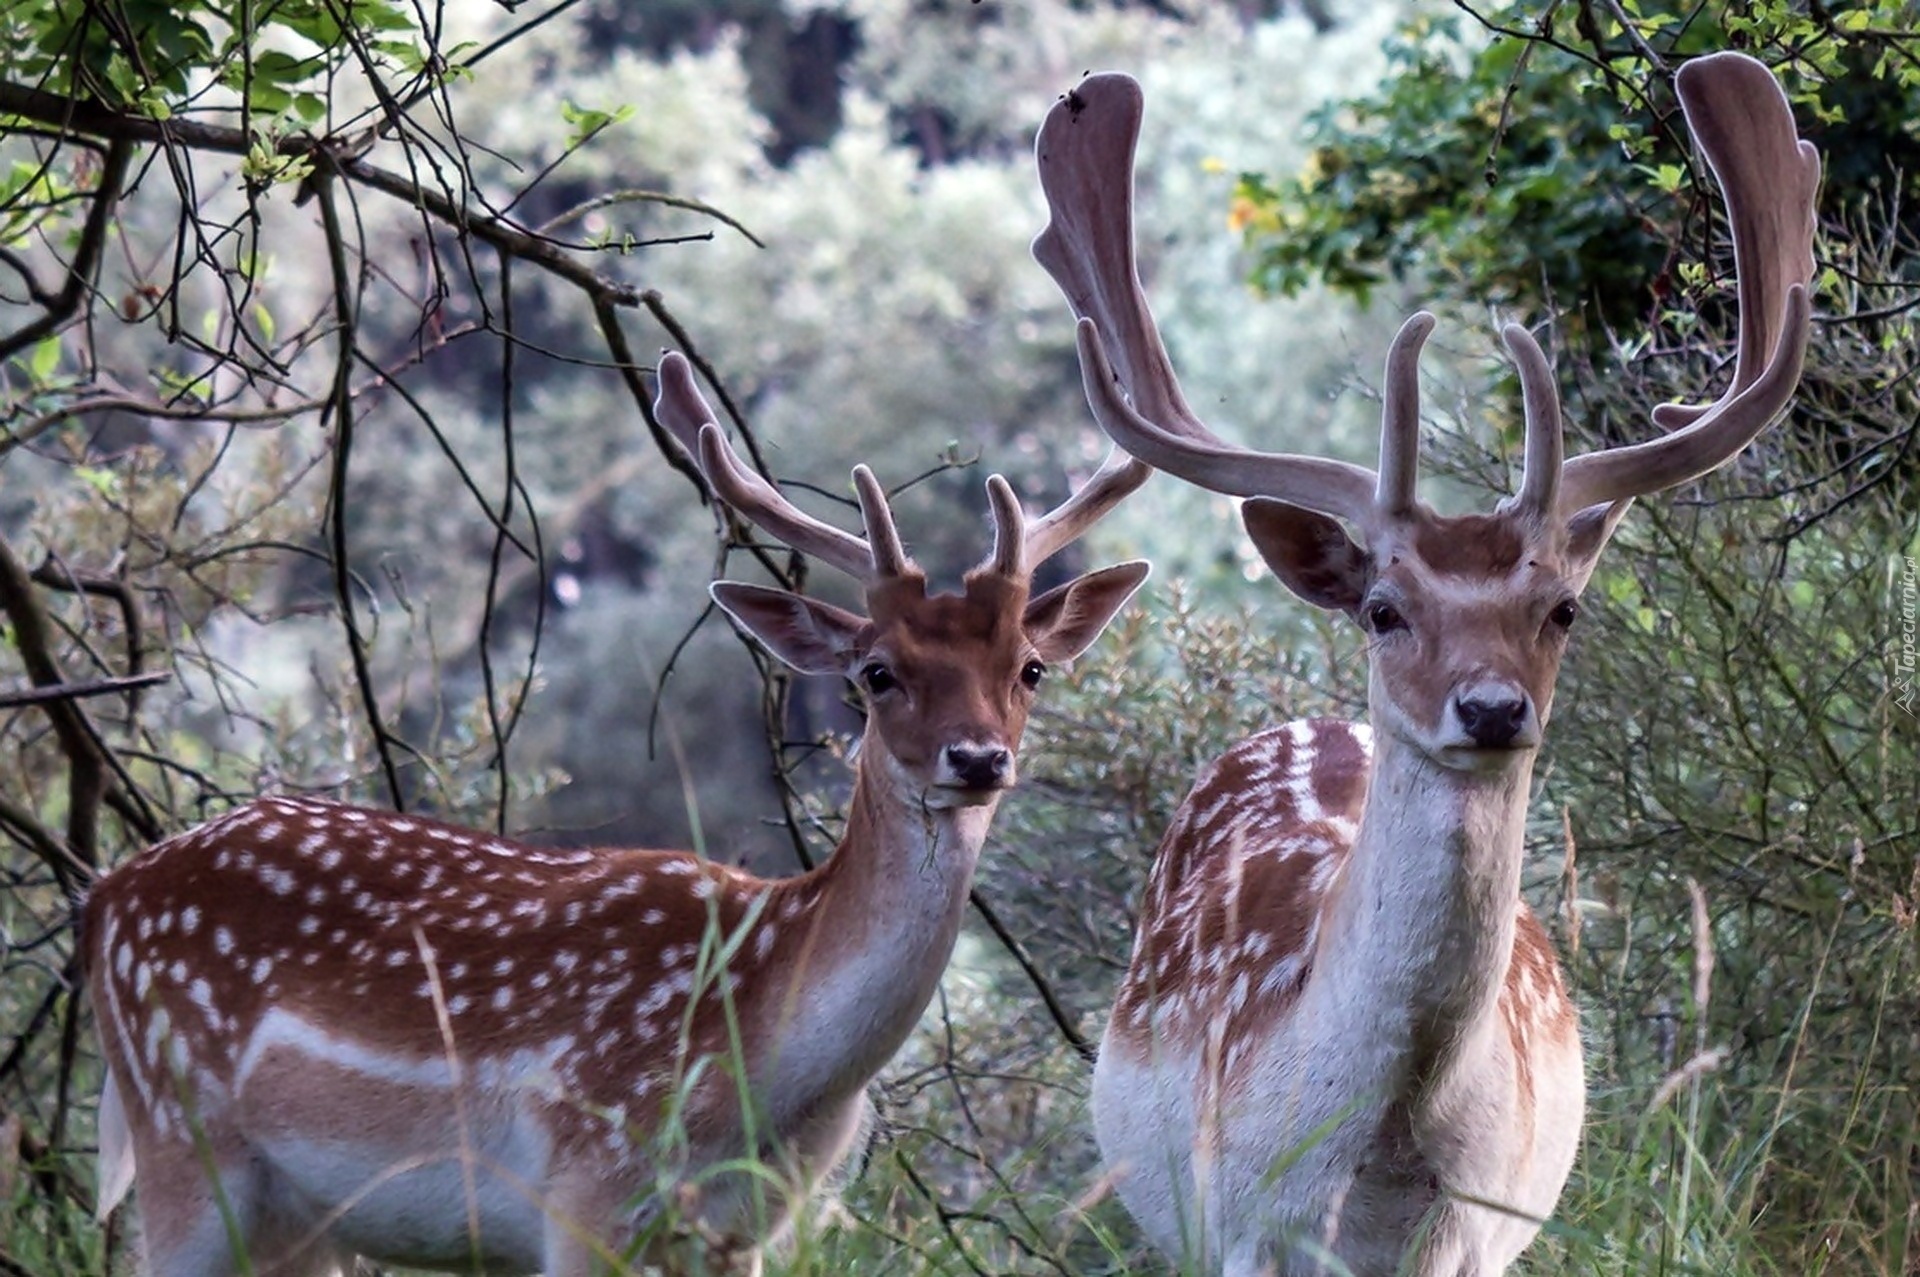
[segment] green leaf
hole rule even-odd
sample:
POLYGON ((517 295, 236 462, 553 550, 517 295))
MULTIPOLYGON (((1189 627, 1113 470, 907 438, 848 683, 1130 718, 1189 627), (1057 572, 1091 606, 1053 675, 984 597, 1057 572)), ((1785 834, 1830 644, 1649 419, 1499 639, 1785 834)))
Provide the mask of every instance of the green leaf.
POLYGON ((1656 189, 1667 194, 1677 194, 1685 186, 1687 171, 1683 165, 1676 163, 1663 163, 1651 166, 1643 165, 1635 166, 1650 177, 1656 189))
POLYGON ((564 121, 570 126, 567 143, 569 150, 581 145, 591 136, 615 123, 622 122, 631 117, 634 111, 632 105, 624 105, 611 112, 590 108, 583 108, 569 100, 562 100, 561 114, 564 121))
POLYGON ((60 334, 56 333, 45 338, 35 345, 29 360, 29 370, 36 381, 43 383, 50 381, 58 367, 62 346, 60 334))
POLYGON ((412 15, 406 6, 384 0, 362 0, 353 9, 354 15, 363 25, 363 29, 371 31, 413 31, 417 29, 412 15))
POLYGON ((277 115, 290 109, 293 104, 293 95, 267 82, 256 80, 252 86, 249 100, 253 111, 277 115))
POLYGON ((267 50, 259 54, 253 61, 252 72, 256 82, 263 78, 279 83, 283 83, 303 78, 310 73, 314 65, 313 59, 299 57, 277 50, 267 50))

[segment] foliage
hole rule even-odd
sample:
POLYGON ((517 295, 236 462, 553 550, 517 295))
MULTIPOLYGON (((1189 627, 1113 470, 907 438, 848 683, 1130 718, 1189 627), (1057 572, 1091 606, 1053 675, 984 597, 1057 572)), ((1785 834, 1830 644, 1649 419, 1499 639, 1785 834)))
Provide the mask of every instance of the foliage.
MULTIPOLYGON (((660 184, 726 209, 765 243, 723 233, 698 250, 653 256, 647 283, 699 312, 701 345, 765 443, 769 464, 812 509, 839 518, 851 464, 865 460, 890 485, 950 465, 899 498, 902 527, 939 582, 949 583, 984 550, 980 483, 987 469, 1003 471, 1035 507, 1055 501, 1096 466, 1108 444, 1088 419, 1060 296, 1027 253, 1043 216, 1028 151, 1034 121, 1087 63, 1138 67, 1153 93, 1138 194, 1150 276, 1188 387, 1224 432, 1258 433, 1276 447, 1345 448, 1368 427, 1369 403, 1336 393, 1352 379, 1356 349, 1371 366, 1390 323, 1329 301, 1312 315, 1269 307, 1240 286, 1234 245, 1218 231, 1229 178, 1207 160, 1282 153, 1307 100, 1377 66, 1378 14, 1314 41, 1293 21, 1241 33, 1221 14, 1184 26, 1128 10, 1047 5, 923 12, 907 2, 859 4, 863 33, 838 134, 781 166, 768 163, 745 102, 749 71, 727 42, 662 63, 537 37, 527 61, 489 72, 495 91, 471 103, 469 118, 490 137, 512 136, 562 92, 598 103, 645 100, 655 104, 616 131, 620 153, 582 153, 561 174, 618 182, 620 162, 661 172, 660 184), (971 120, 997 143, 933 166, 898 126, 905 101, 971 120), (1241 38, 1248 61, 1224 97, 1212 50, 1241 38), (940 47, 944 72, 927 83, 899 70, 923 66, 940 47)), ((558 616, 552 665, 581 642, 606 655, 602 669, 633 670, 635 637, 655 669, 699 611, 710 521, 676 498, 677 477, 623 466, 616 401, 581 378, 550 381, 525 429, 552 443, 528 452, 555 487, 617 467, 624 473, 587 527, 655 561, 638 580, 582 574, 588 592, 612 596, 558 616), (593 637, 572 630, 633 608, 644 619, 593 637)), ((1055 569, 1063 573, 1115 555, 1146 554, 1230 604, 1247 589, 1230 503, 1166 481, 1150 484, 1055 569)), ((554 762, 579 780, 643 760, 654 704, 650 678, 620 678, 595 686, 550 675, 548 726, 531 730, 563 751, 554 762), (566 737, 618 747, 565 751, 566 737)), ((605 838, 676 837, 678 784, 665 764, 628 786, 567 786, 547 808, 554 825, 605 829, 605 838)), ((738 662, 712 677, 681 661, 663 701, 696 754, 739 749, 717 726, 739 719, 700 694, 746 686, 738 662)), ((734 781, 702 792, 708 831, 785 869, 784 839, 734 781)), ((849 729, 836 681, 804 687, 790 735, 849 729)), ((686 215, 655 208, 640 225, 657 236, 690 226, 686 215)), ((395 549, 441 538, 409 529, 395 549)), ((833 598, 844 584, 823 573, 815 585, 833 598)))
MULTIPOLYGON (((109 9, 59 0, 24 0, 7 9, 7 78, 73 99, 158 120, 213 111, 238 111, 247 128, 271 134, 320 124, 328 112, 328 81, 355 64, 398 76, 401 97, 427 85, 447 68, 429 66, 417 38, 414 11, 397 0, 362 0, 346 8, 318 0, 297 0, 256 9, 207 3, 129 3, 109 9)), ((464 49, 438 49, 445 61, 458 58, 464 49)))
POLYGON ((1824 208, 1837 215, 1879 187, 1886 193, 1920 154, 1912 123, 1920 102, 1920 38, 1911 29, 1911 6, 1898 0, 1828 6, 1695 6, 1652 0, 1610 8, 1519 0, 1473 16, 1419 17, 1388 45, 1390 68, 1380 95, 1327 103, 1311 120, 1315 148, 1298 173, 1246 172, 1236 188, 1234 217, 1258 258, 1254 277, 1265 288, 1290 295, 1316 281, 1363 296, 1388 278, 1416 280, 1421 288, 1503 306, 1553 305, 1616 328, 1644 321, 1651 299, 1692 289, 1699 279, 1680 274, 1681 245, 1700 238, 1701 187, 1672 98, 1669 76, 1683 58, 1725 47, 1744 48, 1778 67, 1811 137, 1830 154, 1824 208))
MULTIPOLYGON (((1743 1150, 1745 1165, 1716 1208, 1812 1268, 1807 1222, 1817 1220, 1843 1269, 1901 1272, 1910 1253, 1903 1214, 1912 1187, 1882 1159, 1904 1158, 1920 1120, 1905 1084, 1904 1046, 1916 1030, 1913 889, 1920 863, 1920 729, 1890 697, 1887 655, 1899 641, 1888 567, 1909 552, 1868 518, 1828 519, 1793 533, 1818 493, 1761 498, 1734 484, 1716 485, 1713 506, 1646 509, 1592 592, 1591 620, 1605 631, 1577 660, 1570 712, 1556 726, 1563 756, 1542 795, 1562 811, 1579 849, 1589 944, 1575 970, 1589 1004, 1612 1012, 1591 1059, 1603 1079, 1705 1067, 1718 1074, 1712 1139, 1743 1150), (1678 926, 1692 882, 1706 891, 1705 937, 1717 953, 1713 1001, 1671 993, 1689 967, 1678 926), (1653 700, 1624 690, 1659 687, 1653 700)), ((1772 458, 1784 474, 1819 472, 1818 454, 1789 446, 1772 458)), ((1721 1167, 1730 1162, 1704 1150, 1690 1155, 1721 1167)))

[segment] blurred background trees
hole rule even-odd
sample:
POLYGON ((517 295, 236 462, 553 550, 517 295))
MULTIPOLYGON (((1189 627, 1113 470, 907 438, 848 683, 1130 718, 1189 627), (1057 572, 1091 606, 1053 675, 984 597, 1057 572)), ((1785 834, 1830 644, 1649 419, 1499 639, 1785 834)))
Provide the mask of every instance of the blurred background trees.
MULTIPOLYGON (((94 1079, 67 902, 93 869, 266 787, 422 807, 556 841, 688 844, 781 873, 831 847, 854 716, 832 681, 792 687, 708 615, 704 583, 719 573, 799 582, 808 565, 745 545, 650 430, 645 377, 660 346, 689 349, 770 473, 828 512, 863 459, 891 484, 917 556, 954 578, 983 545, 978 485, 998 469, 1038 504, 1087 474, 1105 449, 1082 403, 1065 307, 1025 250, 1043 220, 1028 149, 1046 105, 1089 67, 1132 70, 1149 93, 1140 189, 1143 271, 1188 392, 1219 431, 1264 446, 1368 458, 1386 340, 1413 303, 1445 316, 1427 366, 1430 496, 1461 509, 1505 490, 1518 449, 1517 391, 1491 337, 1499 319, 1549 323, 1577 448, 1644 438, 1653 402, 1710 396, 1731 357, 1725 238, 1672 106, 1670 72, 1684 56, 1733 44, 1774 64, 1827 163, 1815 345, 1795 412, 1723 477, 1635 510, 1595 579, 1540 773, 1533 881, 1588 1012, 1596 1117, 1562 1222, 1528 1262, 1535 1272, 1909 1272, 1915 1263, 1914 922, 1920 891, 1920 729, 1893 694, 1917 525, 1912 161, 1920 55, 1907 5, 1587 3, 955 3, 944 0, 693 0, 450 7, 311 0, 265 8, 21 0, 0 14, 0 706, 0 1119, 1 1267, 40 1274, 102 1271, 103 1235, 85 1224, 94 1079)), ((881 1088, 885 1129, 837 1224, 803 1241, 794 1271, 1155 1272, 1098 1180, 1083 1114, 1085 1061, 1130 942, 1132 896, 1193 768, 1249 729, 1298 714, 1364 712, 1359 641, 1263 580, 1228 502, 1158 480, 1103 526, 1086 557, 1142 553, 1160 569, 1144 609, 1042 697, 1025 787, 1003 813, 981 880, 996 923, 971 932, 926 1031, 881 1088)))

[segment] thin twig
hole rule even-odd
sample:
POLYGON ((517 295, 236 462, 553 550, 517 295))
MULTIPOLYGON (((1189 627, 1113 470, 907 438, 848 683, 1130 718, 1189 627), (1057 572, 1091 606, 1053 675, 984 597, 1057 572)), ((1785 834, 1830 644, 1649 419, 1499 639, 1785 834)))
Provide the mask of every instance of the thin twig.
POLYGON ((1090 1063, 1097 1058, 1097 1049, 1078 1030, 1051 984, 1034 963, 1021 941, 1010 930, 980 892, 978 887, 970 889, 969 900, 975 910, 1021 969, 1040 997, 1062 1038, 1082 1060, 1090 1063))
POLYGON ((333 579, 343 628, 358 689, 381 764, 393 810, 404 811, 404 797, 385 722, 373 684, 365 639, 360 632, 352 597, 347 540, 347 492, 354 419, 350 375, 354 360, 357 308, 348 269, 345 239, 336 204, 332 174, 320 174, 315 189, 320 207, 332 273, 339 348, 333 385, 334 395, 325 414, 333 417, 335 431, 334 456, 329 495, 329 518, 333 579))
MULTIPOLYGON (((72 698, 56 698, 43 703, 68 764, 68 812, 67 847, 89 867, 98 864, 98 812, 105 781, 105 767, 90 724, 72 698)), ((0 539, 0 608, 12 623, 14 643, 31 682, 38 687, 67 685, 53 651, 51 625, 36 595, 29 575, 4 539, 0 539)), ((62 859, 48 862, 65 890, 71 895, 76 887, 69 865, 62 859)))
POLYGON ((167 671, 153 671, 142 674, 93 680, 81 683, 66 683, 0 692, 0 709, 9 709, 61 700, 75 700, 149 687, 171 680, 172 674, 167 671))
MULTIPOLYGON (((579 286, 591 296, 627 307, 639 304, 639 289, 604 277, 574 259, 568 251, 504 219, 481 214, 455 203, 448 195, 350 154, 341 154, 343 139, 295 136, 278 139, 276 154, 308 160, 318 173, 323 167, 350 181, 385 193, 466 234, 579 286)), ((164 122, 117 112, 96 104, 17 84, 0 83, 0 114, 16 115, 54 127, 103 137, 114 143, 146 142, 167 143, 186 150, 246 155, 256 141, 244 131, 178 118, 164 122)), ((0 356, 19 347, 0 343, 0 356)))

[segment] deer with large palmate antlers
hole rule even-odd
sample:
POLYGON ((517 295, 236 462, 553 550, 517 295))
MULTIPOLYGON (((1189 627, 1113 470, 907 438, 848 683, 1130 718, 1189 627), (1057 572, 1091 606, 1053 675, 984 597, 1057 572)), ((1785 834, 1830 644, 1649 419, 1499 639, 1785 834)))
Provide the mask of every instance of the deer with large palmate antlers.
POLYGON ((1656 409, 1667 437, 1565 460, 1553 374, 1533 337, 1514 325, 1503 336, 1520 372, 1526 427, 1521 487, 1493 513, 1444 518, 1416 500, 1417 355, 1434 322, 1423 313, 1406 322, 1388 354, 1379 469, 1232 447, 1206 430, 1180 394, 1132 262, 1131 179, 1142 94, 1124 75, 1092 76, 1053 108, 1038 138, 1038 164, 1054 217, 1034 248, 1076 308, 1085 388, 1104 429, 1131 454, 1212 491, 1242 497, 1245 530, 1280 580, 1305 601, 1349 615, 1369 633, 1369 725, 1297 721, 1248 739, 1203 770, 1158 846, 1128 970, 1104 1036, 1092 1093, 1098 1140, 1121 1197, 1155 1245, 1211 1274, 1498 1274, 1524 1249, 1555 1204, 1576 1155, 1585 1086, 1577 1017, 1545 931, 1518 894, 1529 783, 1578 597, 1631 499, 1685 483, 1727 462, 1784 410, 1798 381, 1808 330, 1817 152, 1797 137, 1786 99, 1763 65, 1728 53, 1686 64, 1676 83, 1687 121, 1725 193, 1735 251, 1741 337, 1731 388, 1712 406, 1656 409))
POLYGON ((1016 777, 1015 753, 1044 670, 1085 650, 1147 575, 1142 562, 1104 568, 1030 598, 1031 574, 1151 473, 1119 454, 1053 513, 1029 521, 1004 478, 988 479, 995 547, 956 595, 931 594, 897 534, 885 494, 864 465, 853 471, 865 538, 810 517, 736 459, 679 354, 661 362, 658 414, 696 458, 716 493, 763 530, 859 579, 869 616, 775 589, 720 582, 714 600, 773 653, 803 672, 844 674, 861 686, 868 712, 844 836, 829 861, 797 879, 765 880, 680 851, 538 849, 424 819, 293 796, 264 798, 151 849, 98 882, 84 913, 90 986, 109 1074, 101 1114, 102 1211, 137 1186, 145 1270, 156 1277, 336 1273, 357 1255, 408 1266, 574 1277, 666 1256, 663 1205, 685 1209, 689 1234, 757 1270, 757 1246, 847 1153, 861 1124, 867 1085, 916 1025, 950 956, 990 818, 1016 777), (714 1165, 759 1159, 783 1187, 714 1165))

